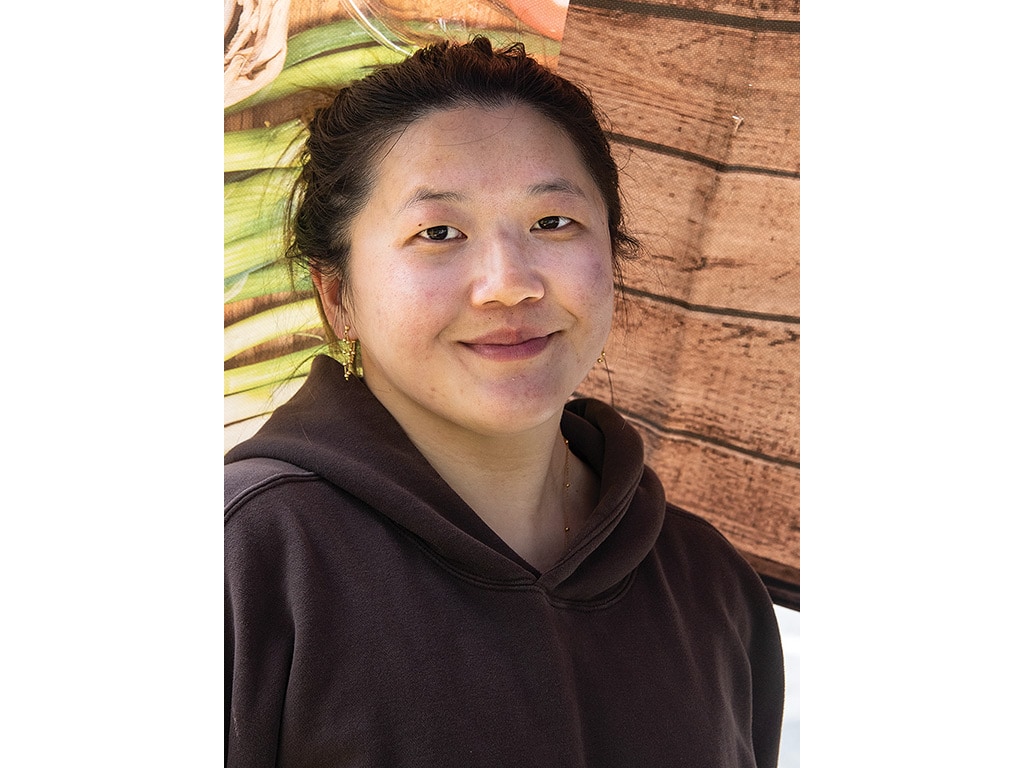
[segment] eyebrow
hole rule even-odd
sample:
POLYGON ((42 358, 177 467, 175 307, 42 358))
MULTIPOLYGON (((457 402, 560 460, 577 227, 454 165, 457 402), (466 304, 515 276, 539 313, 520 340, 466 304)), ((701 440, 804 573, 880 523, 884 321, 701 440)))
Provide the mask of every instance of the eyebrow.
POLYGON ((464 199, 462 195, 453 191, 443 191, 437 190, 427 187, 419 187, 414 192, 406 201, 402 206, 400 210, 405 210, 420 203, 437 201, 446 202, 459 202, 464 199))
MULTIPOLYGON (((578 185, 567 179, 561 177, 530 185, 525 192, 531 197, 554 193, 561 194, 567 194, 582 198, 587 197, 578 185)), ((461 202, 465 199, 463 195, 454 191, 445 191, 427 187, 418 187, 400 208, 404 211, 423 202, 461 202)))
POLYGON ((583 190, 577 185, 568 179, 560 178, 556 178, 549 181, 536 184, 530 186, 527 191, 530 196, 535 196, 552 193, 556 193, 567 194, 580 197, 585 197, 583 190))

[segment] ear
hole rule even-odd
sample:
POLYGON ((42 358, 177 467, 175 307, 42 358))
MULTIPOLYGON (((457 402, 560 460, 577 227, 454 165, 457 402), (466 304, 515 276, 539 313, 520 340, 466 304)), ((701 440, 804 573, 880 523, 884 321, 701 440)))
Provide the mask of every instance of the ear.
MULTIPOLYGON (((311 269, 311 278, 319 298, 320 307, 323 313, 324 320, 328 323, 338 339, 342 338, 348 321, 347 316, 342 299, 343 291, 340 280, 335 277, 328 277, 317 271, 311 269)), ((350 338, 356 338, 350 329, 349 334, 350 338)))

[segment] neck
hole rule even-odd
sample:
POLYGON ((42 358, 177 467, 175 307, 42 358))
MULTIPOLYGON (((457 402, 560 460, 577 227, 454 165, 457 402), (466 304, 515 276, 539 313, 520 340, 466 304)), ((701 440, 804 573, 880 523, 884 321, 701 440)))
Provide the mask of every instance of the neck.
POLYGON ((568 494, 564 484, 573 467, 568 464, 566 444, 556 424, 543 430, 534 430, 528 435, 479 438, 462 444, 450 441, 437 441, 432 434, 419 440, 411 435, 412 440, 441 476, 512 549, 539 570, 545 570, 562 556, 566 548, 566 523, 568 494))
POLYGON ((405 397, 396 396, 385 380, 379 380, 364 359, 365 383, 398 422, 417 448, 445 481, 504 542, 538 570, 545 571, 565 554, 570 536, 578 532, 579 526, 596 503, 599 483, 593 472, 570 452, 560 430, 561 408, 527 428, 511 431, 482 431, 444 419, 405 397))
POLYGON ((485 435, 456 428, 449 424, 424 424, 418 419, 402 419, 402 413, 393 413, 413 443, 446 482, 506 544, 537 569, 544 571, 562 557, 567 547, 567 523, 574 531, 576 526, 566 520, 581 516, 575 509, 577 496, 575 487, 566 488, 567 474, 570 483, 583 476, 583 463, 570 454, 560 430, 561 413, 527 431, 497 435, 485 435))

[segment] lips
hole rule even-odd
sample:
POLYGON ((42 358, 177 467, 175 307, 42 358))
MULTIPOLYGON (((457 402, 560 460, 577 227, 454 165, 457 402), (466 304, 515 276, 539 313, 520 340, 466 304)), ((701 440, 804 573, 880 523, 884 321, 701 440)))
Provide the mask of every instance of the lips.
POLYGON ((524 328, 516 329, 509 328, 488 333, 461 343, 468 349, 486 359, 498 361, 512 361, 528 359, 537 355, 546 349, 554 335, 540 330, 524 328))

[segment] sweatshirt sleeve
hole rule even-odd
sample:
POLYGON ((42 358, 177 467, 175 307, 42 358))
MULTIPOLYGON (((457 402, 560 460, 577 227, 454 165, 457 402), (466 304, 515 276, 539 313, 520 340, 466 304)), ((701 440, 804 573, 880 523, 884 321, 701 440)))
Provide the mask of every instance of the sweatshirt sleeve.
POLYGON ((281 725, 281 717, 290 669, 294 635, 293 620, 282 588, 286 580, 281 564, 283 547, 274 525, 254 510, 242 508, 225 520, 225 729, 225 764, 230 768, 259 768, 275 766, 281 725))
POLYGON ((668 521, 676 523, 671 527, 670 551, 682 553, 686 568, 679 581, 702 585, 699 592, 688 591, 691 615, 699 615, 707 611, 714 620, 713 626, 725 635, 704 637, 703 642, 720 643, 731 652, 721 656, 723 666, 717 670, 723 688, 733 691, 734 718, 745 734, 757 768, 777 768, 784 706, 785 678, 783 651, 774 604, 760 576, 718 529, 702 518, 669 505, 668 521))
POLYGON ((785 678, 784 659, 780 632, 773 602, 760 577, 734 548, 731 553, 735 569, 735 609, 737 616, 747 613, 741 624, 745 626, 745 641, 750 677, 750 733, 757 768, 776 768, 778 764, 785 695, 785 678))
POLYGON ((754 617, 754 629, 750 650, 750 663, 753 680, 752 723, 752 734, 757 768, 776 768, 779 756, 784 703, 785 685, 784 661, 780 635, 773 604, 767 597, 762 603, 760 614, 754 617))

